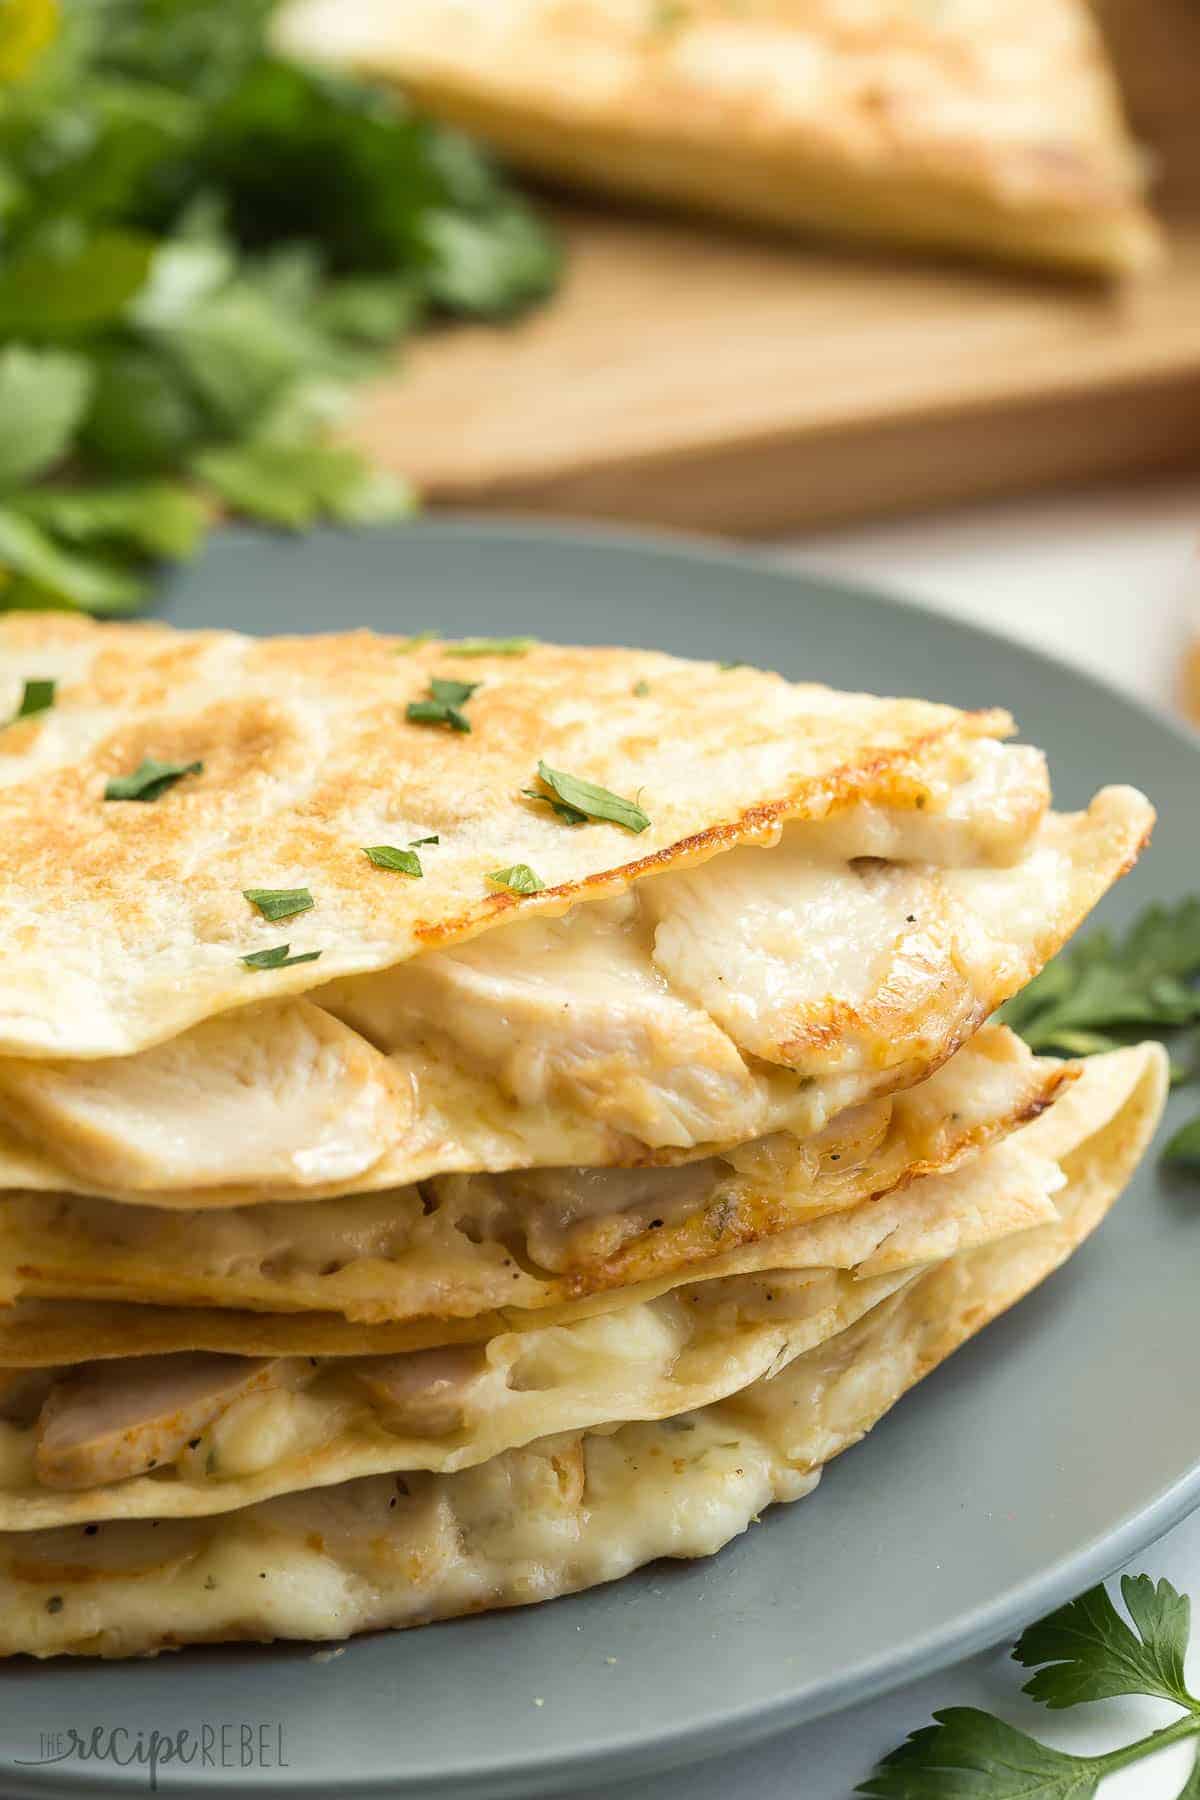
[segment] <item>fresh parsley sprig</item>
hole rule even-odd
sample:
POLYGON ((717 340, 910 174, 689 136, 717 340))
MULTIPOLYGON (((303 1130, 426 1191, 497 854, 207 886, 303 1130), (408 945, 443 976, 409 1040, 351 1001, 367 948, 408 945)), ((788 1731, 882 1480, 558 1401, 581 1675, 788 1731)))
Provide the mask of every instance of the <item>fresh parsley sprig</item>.
MULTIPOLYGON (((1029 1627, 1017 1642, 1012 1658, 1035 1672, 1022 1691, 1053 1710, 1122 1695, 1140 1695, 1166 1700, 1183 1709, 1182 1718, 1113 1751, 1083 1756, 1060 1751, 981 1709, 957 1706, 934 1713, 934 1724, 915 1730, 903 1744, 889 1754, 856 1792, 873 1800, 999 1800, 1091 1800, 1105 1777, 1181 1740, 1200 1735, 1200 1699, 1186 1686, 1185 1665, 1190 1625, 1190 1602, 1169 1583, 1143 1574, 1121 1579, 1121 1595, 1130 1618, 1123 1617, 1101 1584, 1029 1627)), ((1200 1765, 1196 1765, 1178 1800, 1196 1800, 1200 1794, 1200 1765)))
MULTIPOLYGON (((1176 1049, 1181 1036, 1200 1023, 1200 896, 1190 896, 1172 906, 1151 904, 1121 939, 1102 929, 1060 953, 1028 986, 999 1009, 997 1018, 1022 1036, 1034 1051, 1082 1056, 1105 1052, 1136 1040, 1148 1031, 1168 1038, 1176 1049)), ((1165 1161, 1200 1170, 1200 1116, 1175 1134, 1162 1153, 1165 1161)), ((1196 1055, 1185 1050, 1172 1061, 1176 1086, 1200 1076, 1196 1055)))
POLYGON ((126 613, 143 602, 152 565, 193 555, 220 507, 293 530, 326 518, 357 525, 397 516, 412 506, 410 490, 328 436, 354 382, 373 372, 431 314, 505 317, 550 291, 558 274, 558 248, 529 208, 463 136, 417 117, 402 100, 352 79, 327 75, 290 60, 272 45, 276 0, 4 0, 0 23, 0 607, 77 607, 96 614, 126 613))
POLYGON ((1148 908, 1121 939, 1102 929, 1060 953, 1024 990, 1001 1007, 998 1017, 1021 1035, 1034 1050, 1083 1056, 1119 1046, 1144 1029, 1174 1030, 1200 1021, 1200 897, 1194 895, 1172 907, 1156 904, 1148 908))

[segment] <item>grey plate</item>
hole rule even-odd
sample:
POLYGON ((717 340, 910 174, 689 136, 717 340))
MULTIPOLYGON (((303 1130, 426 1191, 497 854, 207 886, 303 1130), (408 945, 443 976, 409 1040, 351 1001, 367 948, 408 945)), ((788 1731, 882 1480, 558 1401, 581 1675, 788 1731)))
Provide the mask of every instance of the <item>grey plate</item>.
MULTIPOLYGON (((310 1648, 202 1650, 143 1664, 9 1664, 0 1671, 0 1787, 6 1796, 146 1792, 146 1770, 74 1760, 28 1767, 49 1749, 39 1735, 101 1725, 167 1732, 246 1721, 269 1734, 252 1767, 159 1771, 160 1790, 187 1793, 521 1797, 617 1779, 735 1746, 888 1688, 992 1643, 1135 1553, 1200 1501, 1200 1384, 1179 1374, 1194 1367, 1196 1296, 1200 1289, 1200 1189, 1166 1181, 1151 1162, 1100 1234, 1056 1277, 915 1391, 858 1447, 832 1466, 814 1497, 775 1512, 714 1560, 656 1566, 621 1583, 554 1604, 353 1642, 336 1661, 314 1662, 310 1648), (280 1726, 287 1769, 271 1763, 280 1726)), ((1050 754, 1059 804, 1076 805, 1109 779, 1143 785, 1163 814, 1152 853, 1104 908, 1118 922, 1153 897, 1173 898, 1200 884, 1196 839, 1200 762, 1196 742, 1094 682, 998 638, 876 595, 784 575, 743 557, 682 544, 454 522, 295 543, 231 535, 174 589, 165 611, 180 625, 232 625, 259 632, 369 626, 653 645, 695 656, 749 660, 834 684, 976 704, 1005 702, 1050 754)))

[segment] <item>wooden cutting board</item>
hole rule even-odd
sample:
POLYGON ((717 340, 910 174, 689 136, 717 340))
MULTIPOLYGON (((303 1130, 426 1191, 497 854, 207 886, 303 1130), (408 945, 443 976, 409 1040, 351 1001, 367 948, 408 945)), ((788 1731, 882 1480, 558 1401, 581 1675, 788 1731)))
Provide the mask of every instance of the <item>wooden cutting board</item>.
POLYGON ((986 494, 1191 463, 1200 468, 1200 7, 1195 0, 1109 0, 1111 31, 1136 127, 1160 159, 1159 202, 1171 232, 1171 260, 1161 274, 1117 292, 1062 285, 1038 278, 855 254, 588 203, 558 208, 570 258, 565 286, 550 305, 514 326, 450 328, 419 341, 399 368, 364 394, 351 433, 384 464, 415 479, 430 501, 738 532, 771 532, 986 494))

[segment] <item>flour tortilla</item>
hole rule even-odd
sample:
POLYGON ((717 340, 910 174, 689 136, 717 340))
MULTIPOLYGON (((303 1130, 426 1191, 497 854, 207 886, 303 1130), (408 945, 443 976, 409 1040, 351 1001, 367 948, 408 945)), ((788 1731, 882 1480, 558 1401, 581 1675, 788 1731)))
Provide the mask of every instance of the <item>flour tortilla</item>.
POLYGON ((1137 1165, 1162 1112, 1168 1067, 1161 1046, 1149 1045, 1092 1060, 1062 1113, 1052 1112, 1027 1130, 1036 1150, 1060 1152, 1068 1178, 1054 1223, 946 1262, 877 1307, 855 1325, 734 1399, 671 1420, 629 1424, 614 1432, 562 1433, 453 1475, 375 1476, 318 1492, 279 1497, 216 1520, 121 1521, 88 1536, 77 1526, 8 1535, 0 1542, 0 1653, 134 1655, 205 1641, 344 1638, 357 1632, 544 1600, 614 1579, 657 1557, 711 1555, 774 1501, 796 1499, 813 1488, 823 1462, 855 1442, 920 1377, 1061 1263, 1102 1217, 1137 1165), (1094 1128, 1082 1141, 1071 1136, 1086 1118, 1094 1128))
POLYGON ((775 675, 637 651, 536 646, 519 656, 455 660, 444 642, 412 646, 368 633, 257 640, 229 632, 182 633, 164 625, 95 624, 58 613, 13 614, 0 618, 0 717, 14 717, 26 679, 56 679, 55 706, 5 727, 0 743, 0 1053, 15 1057, 93 1058, 130 1055, 225 1010, 309 990, 336 977, 388 968, 417 951, 465 939, 515 917, 560 912, 573 901, 621 892, 642 877, 703 860, 740 842, 769 842, 784 819, 819 818, 864 797, 907 808, 945 804, 941 766, 956 745, 1009 731, 1008 716, 792 685, 775 675), (573 828, 521 790, 537 784, 538 759, 640 803, 652 822, 638 835, 608 822, 573 828), (480 684, 466 704, 470 733, 408 722, 407 703, 427 697, 434 676, 480 684), (149 803, 105 800, 105 784, 147 760, 204 766, 149 803), (310 887, 315 908, 279 924, 261 918, 242 891, 310 887), (405 845, 434 833, 420 881, 375 868, 363 846, 405 845), (320 961, 251 972, 240 958, 287 941, 294 954, 320 950, 320 961), (523 863, 535 867, 546 890, 523 898, 488 882, 489 873, 523 863))

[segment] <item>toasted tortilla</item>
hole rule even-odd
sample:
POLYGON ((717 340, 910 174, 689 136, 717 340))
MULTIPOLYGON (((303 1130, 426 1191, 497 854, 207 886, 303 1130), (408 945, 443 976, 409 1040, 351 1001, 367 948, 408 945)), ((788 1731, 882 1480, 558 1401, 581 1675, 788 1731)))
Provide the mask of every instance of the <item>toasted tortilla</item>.
POLYGON ((44 612, 0 618, 0 764, 0 1053, 15 1057, 95 1058, 130 1055, 226 1010, 307 991, 337 977, 386 969, 417 952, 463 940, 517 916, 562 913, 573 901, 618 894, 643 877, 704 860, 741 842, 771 842, 785 819, 821 818, 862 798, 905 809, 946 806, 945 762, 964 743, 1010 730, 1004 713, 968 714, 923 702, 844 695, 756 671, 633 651, 535 646, 522 655, 453 659, 453 645, 408 643, 371 634, 258 640, 225 632, 182 633, 161 625, 97 624, 44 612), (575 828, 522 790, 537 785, 538 760, 639 803, 651 822, 639 834, 604 821, 575 828), (470 731, 408 721, 407 704, 429 697, 433 677, 479 684, 461 709, 470 731), (146 761, 201 767, 147 802, 105 799, 106 784, 146 761), (373 866, 363 848, 431 837, 420 881, 373 866), (274 924, 259 915, 244 890, 310 888, 314 908, 274 924), (53 708, 14 721, 26 679, 58 681, 53 708), (488 882, 491 872, 531 864, 546 887, 523 897, 488 882), (248 970, 241 958, 284 944, 319 961, 248 970))
POLYGON ((1060 1154, 1066 1178, 1052 1223, 952 1258, 901 1289, 843 1332, 727 1401, 667 1420, 626 1424, 615 1432, 561 1433, 451 1475, 374 1476, 316 1492, 280 1496, 216 1520, 118 1521, 88 1535, 78 1525, 7 1535, 0 1542, 0 1653, 134 1655, 205 1641, 343 1638, 356 1632, 543 1600, 610 1580, 658 1557, 711 1555, 769 1505, 810 1492, 824 1463, 858 1440, 921 1376, 1058 1266, 1098 1222, 1132 1173, 1162 1113, 1168 1064, 1160 1045, 1148 1045, 1091 1060, 1066 1103, 1026 1129, 1035 1154, 1060 1154))
MULTIPOLYGON (((309 1203, 190 1213, 129 1206, 63 1193, 0 1194, 0 1302, 25 1298, 148 1302, 158 1307, 248 1308, 267 1313, 339 1312, 361 1325, 473 1318, 569 1306, 589 1296, 611 1294, 614 1305, 636 1284, 685 1281, 747 1247, 769 1257, 771 1240, 871 1201, 898 1195, 915 1180, 952 1169, 1042 1111, 1076 1075, 1073 1066, 1035 1057, 1006 1027, 987 1026, 929 1080, 892 1098, 847 1111, 815 1139, 799 1140, 781 1134, 676 1170, 554 1170, 499 1177, 445 1177, 416 1188, 309 1203)), ((0 1364, 13 1332, 0 1311, 0 1364)), ((133 1338, 163 1325, 139 1322, 133 1338)), ((269 1323, 249 1326, 257 1340, 269 1323)))
POLYGON ((988 746, 984 757, 963 751, 958 782, 938 815, 856 804, 825 821, 787 824, 772 849, 733 848, 698 868, 660 874, 619 897, 572 907, 562 917, 522 919, 448 951, 427 951, 392 968, 319 987, 311 996, 231 1011, 131 1057, 86 1061, 0 1059, 0 1186, 98 1192, 125 1202, 194 1208, 388 1188, 458 1170, 681 1163, 780 1129, 810 1137, 843 1109, 921 1081, 1041 967, 1139 853, 1154 815, 1133 789, 1105 788, 1084 814, 1043 816, 1044 770, 1037 754, 988 746))
POLYGON ((1143 204, 1144 166, 1129 136, 1098 27, 1084 0, 999 0, 931 6, 911 0, 868 0, 851 8, 824 0, 678 0, 385 0, 293 0, 281 23, 288 48, 396 81, 426 108, 488 139, 516 164, 578 184, 792 229, 938 248, 1119 276, 1156 261, 1161 240, 1143 204))

